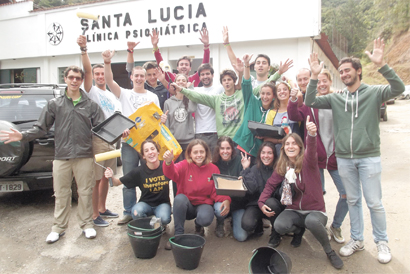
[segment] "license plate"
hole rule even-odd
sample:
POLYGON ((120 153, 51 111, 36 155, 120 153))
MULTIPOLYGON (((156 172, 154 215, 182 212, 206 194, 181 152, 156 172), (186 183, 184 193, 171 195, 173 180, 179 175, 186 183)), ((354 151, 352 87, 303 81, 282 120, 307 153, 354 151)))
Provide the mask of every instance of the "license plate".
POLYGON ((23 191, 23 182, 21 181, 13 181, 9 182, 4 182, 0 183, 0 192, 19 192, 23 191))

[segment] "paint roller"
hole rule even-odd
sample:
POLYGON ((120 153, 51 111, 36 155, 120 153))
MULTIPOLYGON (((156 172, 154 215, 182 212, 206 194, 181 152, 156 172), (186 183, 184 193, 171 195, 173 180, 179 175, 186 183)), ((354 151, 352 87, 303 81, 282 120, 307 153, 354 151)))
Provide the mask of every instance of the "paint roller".
MULTIPOLYGON (((101 167, 105 169, 107 169, 107 168, 96 162, 99 162, 111 159, 120 157, 121 155, 121 151, 119 150, 115 150, 113 151, 112 151, 101 153, 95 155, 95 160, 94 162, 101 167)), ((113 183, 112 178, 109 178, 109 181, 110 187, 113 187, 113 183)))
MULTIPOLYGON (((96 15, 88 13, 82 12, 77 12, 77 17, 85 19, 90 19, 96 21, 98 21, 100 16, 101 15, 96 15)), ((84 27, 83 30, 82 36, 83 35, 85 35, 85 33, 88 29, 88 27, 84 27)))

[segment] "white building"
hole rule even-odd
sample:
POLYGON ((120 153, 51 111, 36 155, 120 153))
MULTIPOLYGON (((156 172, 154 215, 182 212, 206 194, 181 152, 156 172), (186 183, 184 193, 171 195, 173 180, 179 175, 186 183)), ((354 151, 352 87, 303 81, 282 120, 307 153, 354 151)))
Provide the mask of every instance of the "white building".
POLYGON ((285 74, 293 79, 298 69, 308 67, 308 58, 312 50, 317 51, 321 59, 334 75, 334 87, 338 88, 342 86, 337 71, 337 59, 325 38, 320 34, 321 26, 321 0, 255 0, 251 2, 220 0, 177 0, 158 0, 154 1, 140 0, 125 0, 97 1, 89 4, 45 9, 33 9, 33 2, 28 0, 19 2, 0 5, 0 83, 22 82, 63 83, 62 73, 67 66, 74 65, 81 66, 80 50, 76 42, 77 37, 88 27, 85 33, 88 40, 88 52, 92 63, 102 63, 101 52, 107 49, 115 49, 117 53, 112 60, 115 80, 125 88, 129 83, 125 69, 127 40, 141 41, 133 54, 137 65, 154 60, 149 32, 155 27, 160 33, 159 47, 163 57, 175 68, 177 59, 184 55, 193 56, 192 73, 202 63, 203 47, 199 39, 199 30, 206 25, 210 35, 211 62, 216 72, 231 67, 222 40, 222 27, 228 25, 231 45, 238 58, 247 53, 264 53, 271 57, 271 63, 278 64, 288 58, 294 59, 294 67, 285 74), (100 16, 98 21, 76 17, 77 11, 100 16))

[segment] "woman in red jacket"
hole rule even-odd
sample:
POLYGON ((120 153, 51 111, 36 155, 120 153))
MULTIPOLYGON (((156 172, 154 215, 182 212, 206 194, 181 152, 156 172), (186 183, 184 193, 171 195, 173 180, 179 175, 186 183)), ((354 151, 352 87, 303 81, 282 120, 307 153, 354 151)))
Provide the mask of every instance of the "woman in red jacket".
POLYGON ((216 215, 225 216, 229 213, 231 200, 230 196, 225 196, 217 195, 212 176, 213 173, 220 174, 219 170, 215 165, 211 163, 211 153, 209 147, 203 140, 195 139, 188 144, 185 155, 186 159, 176 164, 171 160, 174 158, 173 151, 166 151, 163 156, 165 163, 163 166, 164 175, 176 182, 178 191, 173 204, 173 210, 175 231, 175 235, 184 234, 184 226, 185 220, 195 219, 195 233, 204 236, 204 231, 203 227, 207 227, 212 223, 214 215, 214 210, 213 205, 217 202, 221 202, 220 210, 215 212, 216 215))
POLYGON ((306 120, 306 128, 308 132, 306 143, 306 153, 303 144, 302 139, 295 133, 290 134, 283 138, 283 144, 277 166, 271 177, 269 178, 259 199, 258 204, 263 213, 268 216, 275 214, 265 203, 267 199, 271 197, 275 190, 283 181, 283 190, 281 203, 287 205, 286 209, 278 216, 274 224, 274 229, 280 234, 294 232, 294 238, 291 243, 295 247, 301 246, 300 245, 305 228, 309 229, 322 246, 333 267, 339 269, 343 267, 343 262, 331 247, 326 229, 327 217, 322 191, 317 155, 316 126, 308 116, 306 120), (295 194, 292 195, 291 188, 295 189, 295 194))

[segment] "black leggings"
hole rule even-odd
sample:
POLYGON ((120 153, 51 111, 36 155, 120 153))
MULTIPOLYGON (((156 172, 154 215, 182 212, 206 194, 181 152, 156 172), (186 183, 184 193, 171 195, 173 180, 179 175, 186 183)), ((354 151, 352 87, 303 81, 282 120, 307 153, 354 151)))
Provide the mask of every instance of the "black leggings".
POLYGON ((292 210, 284 210, 278 217, 275 223, 275 229, 278 233, 283 234, 290 232, 294 232, 298 233, 301 227, 307 228, 321 244, 325 252, 328 253, 332 251, 328 236, 326 229, 327 217, 323 213, 316 211, 306 214, 302 214, 296 211, 292 210))

